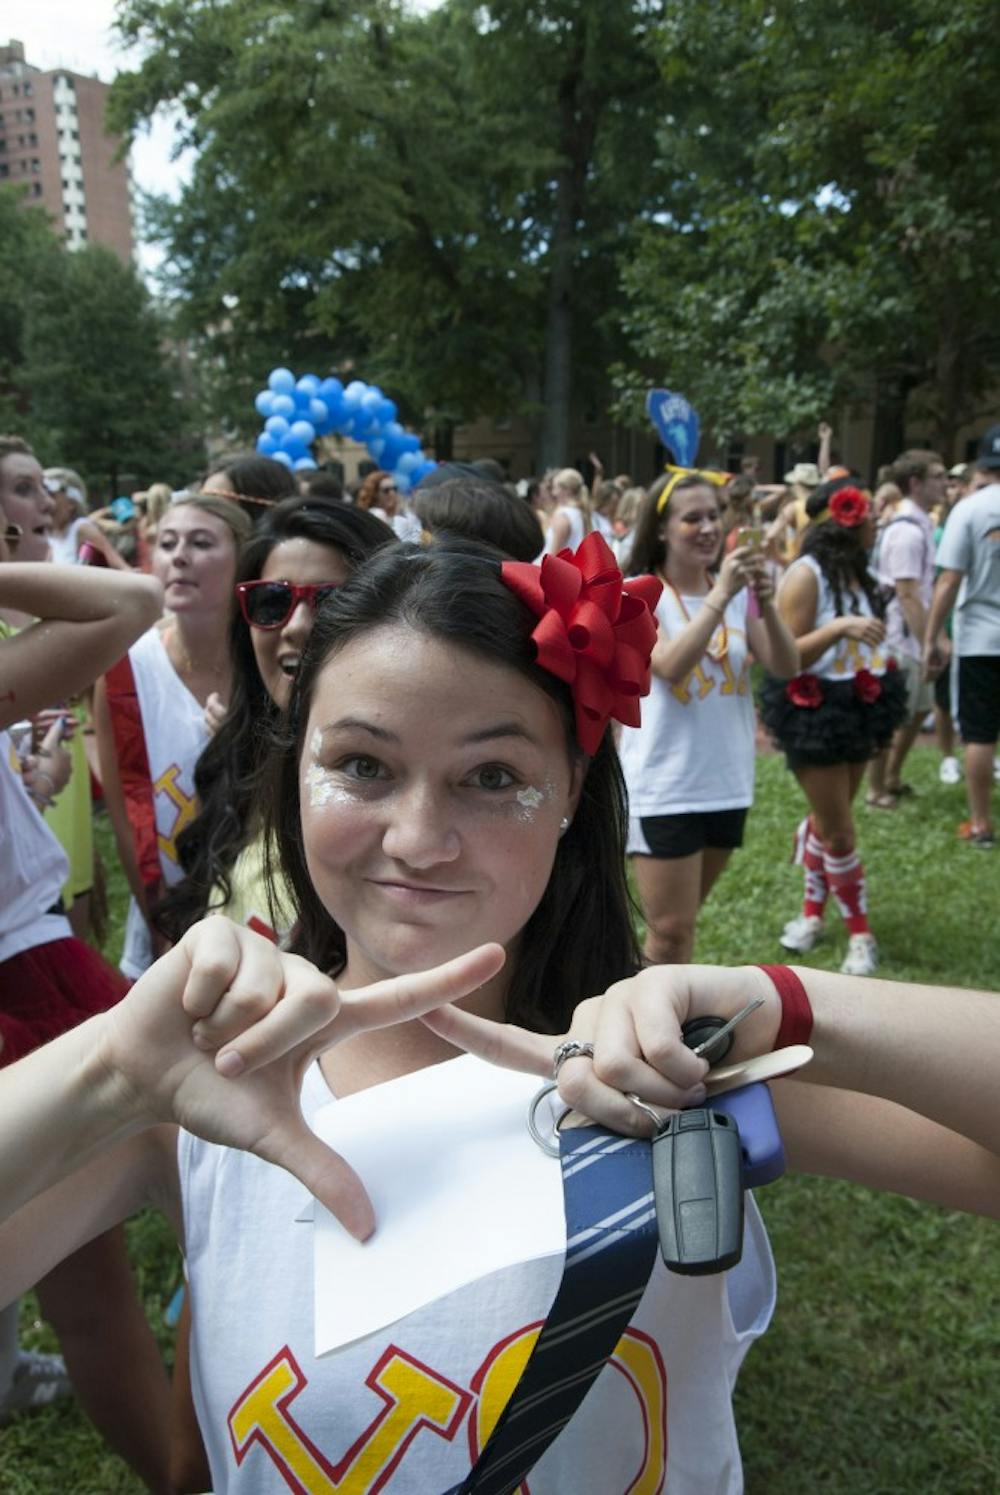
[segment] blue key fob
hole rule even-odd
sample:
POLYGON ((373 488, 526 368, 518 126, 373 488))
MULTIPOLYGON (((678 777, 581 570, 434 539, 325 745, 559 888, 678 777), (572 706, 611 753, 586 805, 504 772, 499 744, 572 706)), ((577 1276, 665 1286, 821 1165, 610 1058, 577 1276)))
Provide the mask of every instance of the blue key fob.
POLYGON ((737 1125, 741 1150, 744 1188, 755 1188, 774 1181, 784 1173, 786 1166, 785 1154, 770 1090, 767 1084, 758 1081, 707 1100, 706 1104, 714 1113, 728 1116, 737 1125))

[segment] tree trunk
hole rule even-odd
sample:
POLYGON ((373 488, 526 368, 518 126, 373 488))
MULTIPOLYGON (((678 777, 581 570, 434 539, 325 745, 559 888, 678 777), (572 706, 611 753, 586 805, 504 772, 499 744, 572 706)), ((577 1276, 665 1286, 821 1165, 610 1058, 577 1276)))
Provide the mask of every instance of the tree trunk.
POLYGON ((556 202, 550 251, 550 271, 547 307, 543 407, 539 457, 542 468, 566 466, 569 457, 573 383, 573 276, 576 253, 577 224, 584 215, 587 174, 594 147, 600 96, 584 75, 586 37, 580 29, 572 56, 558 86, 559 140, 562 163, 556 175, 556 202))

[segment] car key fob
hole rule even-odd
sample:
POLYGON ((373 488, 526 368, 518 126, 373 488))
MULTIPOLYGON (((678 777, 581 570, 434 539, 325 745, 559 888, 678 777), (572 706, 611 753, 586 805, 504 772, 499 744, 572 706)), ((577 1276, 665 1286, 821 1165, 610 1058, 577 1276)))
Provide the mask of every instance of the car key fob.
POLYGON ((725 1270, 737 1264, 742 1254, 744 1207, 741 1148, 738 1127, 730 1117, 703 1106, 669 1114, 652 1140, 653 1186, 662 1257, 667 1268, 680 1274, 701 1275, 725 1270))

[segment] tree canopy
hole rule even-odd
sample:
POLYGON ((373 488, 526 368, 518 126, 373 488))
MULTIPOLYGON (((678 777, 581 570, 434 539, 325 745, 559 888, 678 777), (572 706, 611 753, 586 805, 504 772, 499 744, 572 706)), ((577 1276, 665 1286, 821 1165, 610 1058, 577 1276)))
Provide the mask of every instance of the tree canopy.
POLYGON ((843 404, 876 407, 881 455, 897 450, 907 416, 946 451, 999 379, 1000 224, 993 185, 1000 122, 994 109, 1000 54, 987 0, 958 0, 945 14, 938 0, 556 0, 450 0, 421 15, 390 0, 119 0, 118 28, 145 60, 115 82, 112 126, 129 132, 167 103, 181 108, 182 140, 196 151, 193 178, 176 203, 154 203, 149 219, 168 250, 167 280, 187 332, 201 341, 219 405, 231 424, 254 426, 250 396, 274 362, 361 375, 389 390, 405 417, 429 432, 484 414, 526 414, 537 422, 540 461, 566 460, 570 413, 602 406, 613 368, 622 410, 643 424, 638 396, 653 382, 684 390, 716 438, 766 431, 786 437, 843 404))
POLYGON ((46 463, 68 463, 80 470, 95 490, 109 497, 117 493, 119 478, 181 482, 202 461, 202 449, 192 433, 192 414, 167 341, 168 328, 135 269, 124 266, 112 252, 96 245, 71 253, 57 240, 42 211, 22 205, 18 189, 0 190, 0 423, 30 439, 46 463))

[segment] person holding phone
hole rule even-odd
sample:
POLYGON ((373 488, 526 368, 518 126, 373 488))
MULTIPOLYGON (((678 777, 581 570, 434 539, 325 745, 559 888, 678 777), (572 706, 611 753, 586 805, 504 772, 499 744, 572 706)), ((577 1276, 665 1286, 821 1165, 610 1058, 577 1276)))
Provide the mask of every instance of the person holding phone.
POLYGON ((749 684, 750 652, 778 676, 791 677, 799 669, 796 644, 774 607, 774 588, 762 553, 749 546, 736 546, 719 563, 723 539, 719 474, 680 471, 664 477, 652 486, 640 513, 630 560, 631 574, 657 576, 665 584, 656 612, 659 634, 652 658, 653 683, 640 728, 623 727, 619 748, 629 796, 630 826, 628 849, 646 922, 645 957, 654 962, 683 962, 691 958, 698 912, 741 840, 753 796, 756 722, 749 684))

